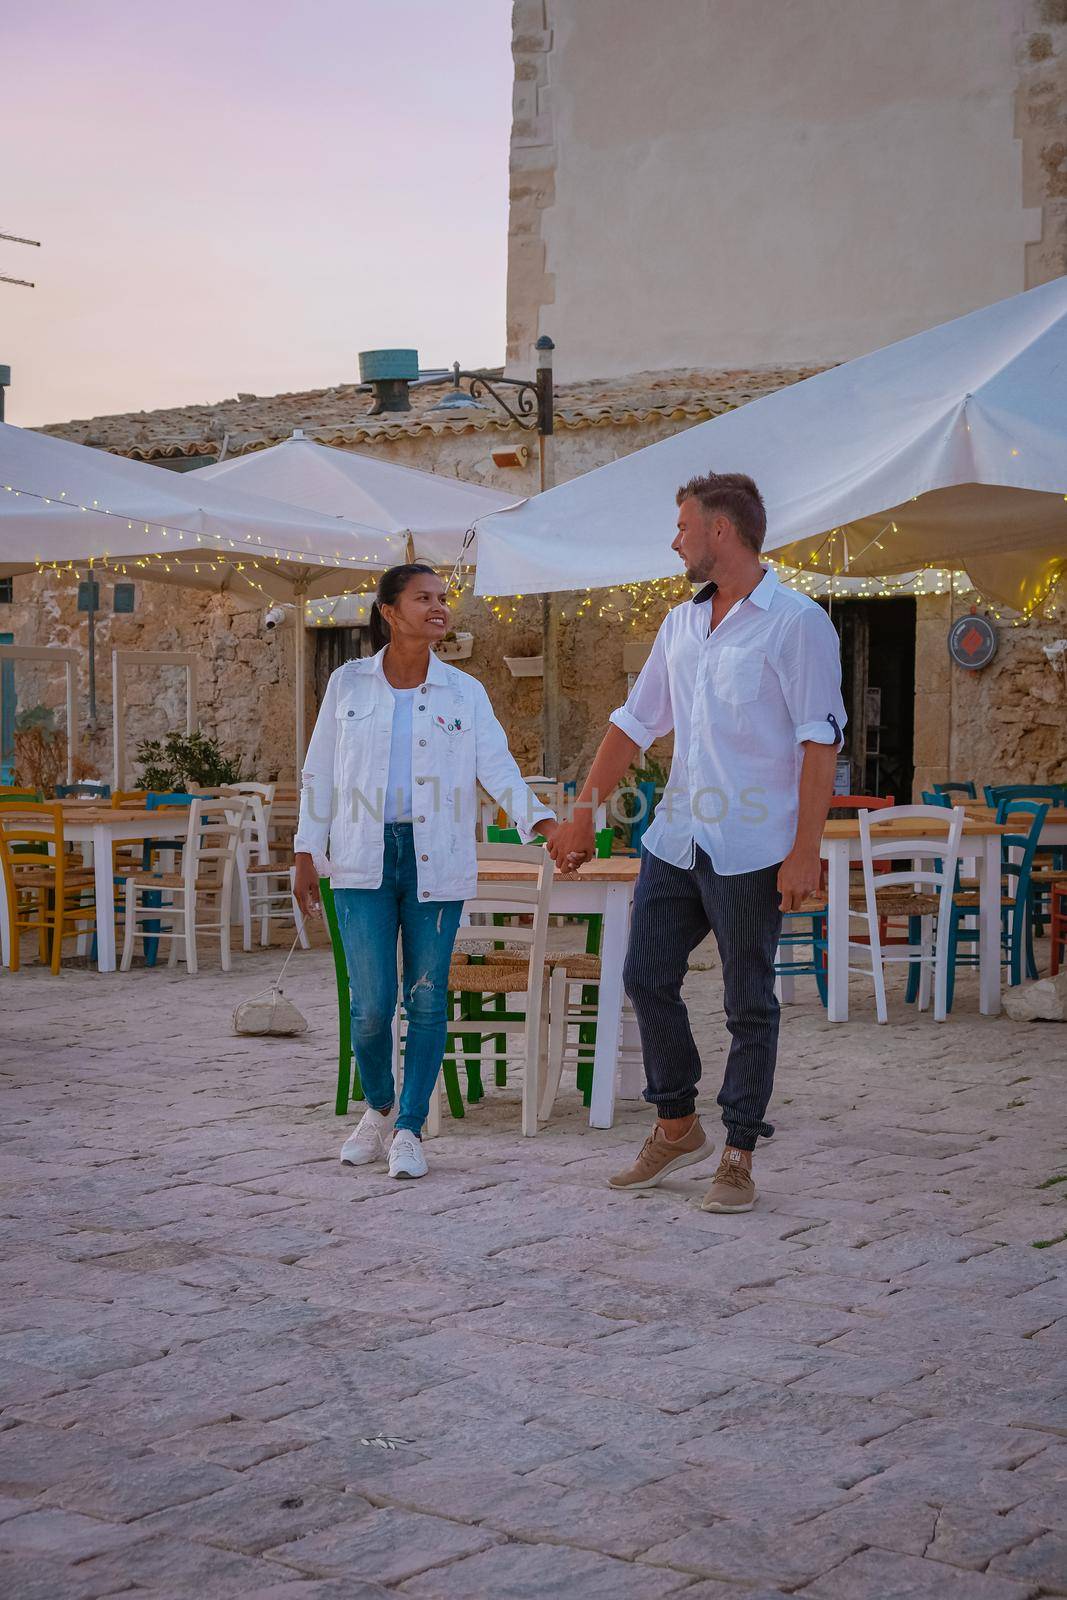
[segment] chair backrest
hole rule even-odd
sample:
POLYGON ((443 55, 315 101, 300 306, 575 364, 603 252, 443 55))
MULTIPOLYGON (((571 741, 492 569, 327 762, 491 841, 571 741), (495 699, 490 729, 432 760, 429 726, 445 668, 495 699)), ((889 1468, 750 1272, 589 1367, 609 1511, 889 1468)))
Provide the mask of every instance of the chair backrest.
POLYGON ((29 802, 33 803, 41 801, 42 797, 39 791, 20 789, 10 786, 0 786, 0 802, 29 802))
POLYGON ((1005 833, 1002 837, 1002 871, 1006 878, 1015 879, 1012 897, 1017 911, 1025 907, 1028 898, 1034 859, 1049 806, 1043 801, 1001 799, 997 808, 996 820, 1000 825, 1012 822, 1018 817, 1029 815, 1034 819, 1025 833, 1005 833))
POLYGON ((976 784, 972 781, 959 781, 957 782, 934 783, 932 787, 933 793, 938 796, 950 796, 956 794, 973 800, 977 798, 976 784))
POLYGON ((0 850, 5 880, 10 885, 11 873, 17 869, 46 867, 62 874, 65 862, 62 805, 54 803, 0 799, 0 850))
POLYGON ((952 809, 952 800, 947 792, 941 792, 935 789, 934 791, 922 791, 921 798, 923 804, 929 806, 940 806, 948 809, 952 809))
POLYGON ((258 792, 237 792, 236 786, 228 786, 227 795, 244 803, 244 811, 241 827, 241 848, 246 854, 246 858, 249 862, 261 865, 270 865, 269 824, 267 811, 263 798, 258 792))
POLYGON ((829 811, 854 811, 858 814, 861 810, 875 811, 895 806, 895 799, 892 795, 880 796, 873 796, 857 794, 833 795, 829 803, 829 811))
POLYGON ((190 887, 200 880, 208 879, 224 887, 228 885, 241 840, 247 804, 242 797, 228 798, 193 798, 189 806, 189 819, 182 859, 182 873, 190 887))
POLYGON ((262 783, 249 781, 223 785, 221 789, 222 796, 233 794, 246 797, 258 797, 262 804, 266 826, 270 827, 272 810, 278 786, 274 783, 262 783))
POLYGON ((859 812, 861 858, 869 919, 878 917, 876 892, 898 886, 912 890, 922 888, 941 895, 940 915, 948 917, 956 884, 957 870, 965 813, 961 805, 948 810, 942 806, 912 805, 892 808, 891 814, 883 807, 876 814, 867 809, 859 812), (911 863, 905 868, 893 870, 892 862, 906 860, 911 863), (899 827, 901 822, 915 825, 914 829, 899 827), (882 863, 890 864, 887 872, 882 863))
POLYGON ((111 790, 109 785, 101 783, 83 782, 70 783, 72 784, 56 783, 55 788, 55 795, 57 799, 83 798, 95 798, 102 801, 109 800, 111 795, 111 790))
POLYGON ((116 790, 111 793, 110 803, 113 808, 120 809, 147 809, 148 790, 128 791, 116 790))
POLYGON ((547 861, 549 886, 554 872, 552 860, 542 846, 502 842, 477 844, 478 863, 535 865, 538 869, 538 879, 526 874, 522 879, 488 882, 480 879, 476 895, 465 902, 463 923, 457 932, 455 948, 460 949, 502 941, 532 949, 536 933, 535 920, 516 924, 509 919, 518 916, 529 919, 536 911, 541 870, 547 861), (494 925, 494 919, 505 915, 509 917, 507 925, 494 925), (485 920, 469 924, 471 917, 485 920))
POLYGON ((986 804, 991 808, 996 808, 1002 800, 1017 800, 1024 799, 1047 803, 1051 806, 1067 806, 1067 783, 1050 782, 1041 784, 986 785, 984 789, 986 804))

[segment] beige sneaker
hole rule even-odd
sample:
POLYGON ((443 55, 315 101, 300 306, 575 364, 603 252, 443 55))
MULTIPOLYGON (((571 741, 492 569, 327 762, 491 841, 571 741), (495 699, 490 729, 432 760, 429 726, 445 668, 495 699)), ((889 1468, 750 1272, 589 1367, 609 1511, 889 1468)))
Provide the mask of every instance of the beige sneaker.
POLYGON ((700 1123, 697 1119, 686 1134, 680 1139, 668 1141, 658 1123, 631 1166, 608 1179, 609 1186, 618 1190, 645 1190, 653 1188, 671 1173, 685 1166, 706 1160, 714 1151, 700 1123))
POLYGON ((726 1146, 711 1186, 701 1202, 701 1208, 708 1212, 723 1213, 738 1213, 752 1210, 757 1196, 751 1173, 751 1153, 726 1146))

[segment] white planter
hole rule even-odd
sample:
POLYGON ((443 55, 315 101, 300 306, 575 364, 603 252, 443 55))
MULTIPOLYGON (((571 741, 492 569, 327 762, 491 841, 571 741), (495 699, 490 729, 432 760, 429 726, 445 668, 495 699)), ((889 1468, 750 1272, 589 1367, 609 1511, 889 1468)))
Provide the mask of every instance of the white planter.
POLYGON ((472 633, 459 631, 454 639, 441 641, 433 647, 435 653, 439 658, 447 660, 458 660, 470 658, 473 649, 474 637, 472 633))
POLYGON ((532 657, 504 657, 504 661, 512 675, 516 677, 543 677, 543 657, 539 655, 532 657))

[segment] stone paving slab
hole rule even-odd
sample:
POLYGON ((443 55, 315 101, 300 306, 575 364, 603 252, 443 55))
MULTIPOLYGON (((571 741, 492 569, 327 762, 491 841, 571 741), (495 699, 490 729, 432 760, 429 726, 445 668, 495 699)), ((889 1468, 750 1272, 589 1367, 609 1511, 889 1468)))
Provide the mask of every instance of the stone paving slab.
MULTIPOLYGON (((604 1181, 644 1134, 647 1109, 623 1103, 612 1131, 593 1132, 571 1085, 537 1141, 519 1137, 519 1072, 428 1146, 431 1177, 408 1186, 336 1162, 345 1124, 332 1116, 334 1019, 330 958, 316 949, 297 961, 291 990, 312 1028, 296 1041, 246 1041, 229 1032, 233 1004, 272 976, 277 957, 238 955, 232 975, 136 971, 111 979, 71 966, 57 980, 30 965, 7 985, 0 1084, 0 1590, 23 1600, 182 1600, 247 1595, 260 1600, 514 1600, 560 1594, 574 1600, 783 1600, 1029 1600, 1067 1593, 1067 1243, 1034 1248, 1067 1232, 1064 1142, 1067 1054, 1056 1032, 979 1017, 969 974, 945 1026, 910 1014, 894 991, 888 1028, 875 1027, 867 988, 854 985, 854 1021, 834 1028, 810 996, 784 1014, 775 1137, 756 1157, 761 1203, 749 1217, 708 1216, 698 1207, 711 1167, 691 1169, 642 1198, 611 1193, 604 1181)), ((713 1103, 724 1050, 720 980, 713 962, 686 984, 707 1075, 706 1126, 721 1138, 713 1103)))

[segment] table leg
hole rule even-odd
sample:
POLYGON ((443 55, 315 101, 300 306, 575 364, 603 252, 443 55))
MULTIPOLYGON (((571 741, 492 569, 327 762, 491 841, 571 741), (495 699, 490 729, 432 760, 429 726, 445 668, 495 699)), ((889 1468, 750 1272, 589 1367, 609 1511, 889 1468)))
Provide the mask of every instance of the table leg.
POLYGON ((8 921, 8 909, 6 885, 0 876, 0 965, 6 968, 10 966, 11 957, 10 952, 10 944, 11 934, 8 921))
POLYGON ((1001 841, 999 834, 985 838, 980 872, 979 951, 980 1010, 983 1015, 998 1015, 1001 1008, 1001 841))
POLYGON ((94 865, 98 968, 99 972, 111 972, 116 970, 114 882, 110 831, 106 828, 94 828, 92 838, 94 865))
POLYGON ((597 1027, 590 1109, 590 1127, 610 1128, 613 1121, 618 1050, 623 995, 622 973, 627 943, 631 886, 626 884, 606 884, 605 889, 597 1027))
POLYGON ((849 1011, 848 978, 849 902, 849 848, 847 840, 830 840, 825 843, 824 850, 828 863, 827 943, 827 1017, 832 1022, 847 1022, 849 1011))

